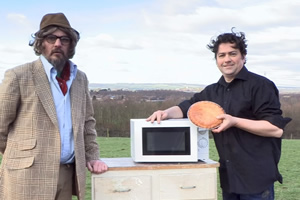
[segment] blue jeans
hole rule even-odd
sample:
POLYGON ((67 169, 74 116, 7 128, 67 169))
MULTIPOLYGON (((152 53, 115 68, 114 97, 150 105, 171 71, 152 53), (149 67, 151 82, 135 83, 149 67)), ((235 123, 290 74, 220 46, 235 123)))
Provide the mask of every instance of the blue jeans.
POLYGON ((274 190, 274 184, 272 184, 269 188, 262 192, 258 194, 242 194, 228 193, 223 191, 223 200, 273 200, 275 199, 274 190))

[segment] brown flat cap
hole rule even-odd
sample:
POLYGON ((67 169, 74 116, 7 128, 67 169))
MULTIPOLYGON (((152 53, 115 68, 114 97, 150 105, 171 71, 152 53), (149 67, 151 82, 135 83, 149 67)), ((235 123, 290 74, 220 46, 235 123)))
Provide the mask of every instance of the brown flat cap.
POLYGON ((46 14, 42 19, 40 25, 40 30, 44 28, 52 25, 54 26, 58 26, 66 28, 69 28, 74 30, 78 33, 75 29, 72 28, 68 20, 64 14, 62 13, 48 13, 50 14, 46 14))

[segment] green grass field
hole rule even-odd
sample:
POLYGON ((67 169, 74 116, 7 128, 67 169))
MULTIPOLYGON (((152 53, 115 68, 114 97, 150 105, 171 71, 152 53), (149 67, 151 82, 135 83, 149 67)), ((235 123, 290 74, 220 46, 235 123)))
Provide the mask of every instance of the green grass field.
MULTIPOLYGON (((279 166, 280 171, 283 177, 283 184, 276 182, 275 186, 275 190, 276 200, 300 200, 300 157, 299 159, 300 152, 300 140, 283 140, 282 149, 282 153, 281 160, 279 166)), ((113 138, 100 137, 97 139, 100 146, 101 157, 105 158, 122 157, 130 157, 130 138, 121 138, 117 137, 113 138)), ((85 200, 91 200, 91 183, 90 174, 91 173, 87 172, 87 183, 86 187, 87 191, 85 200)), ((218 160, 218 157, 213 140, 211 138, 210 143, 210 159, 214 160, 218 160)), ((222 199, 220 195, 221 190, 218 183, 218 199, 222 199)), ((73 199, 76 200, 75 196, 73 199)), ((0 158, 1 161, 1 155, 0 158)))
MULTIPOLYGON (((283 140, 282 149, 282 153, 281 160, 279 165, 280 171, 283 177, 283 184, 276 182, 275 187, 275 192, 276 200, 300 200, 300 157, 299 159, 300 152, 300 140, 283 140)), ((111 138, 99 137, 98 140, 99 146, 100 144, 101 157, 105 158, 120 157, 130 157, 130 138, 111 138)), ((210 143, 210 159, 214 160, 218 160, 218 157, 213 140, 211 138, 210 143)), ((91 200, 91 191, 90 174, 88 173, 87 189, 86 200, 91 200)), ((221 190, 218 182, 218 199, 222 200, 221 195, 221 190)))

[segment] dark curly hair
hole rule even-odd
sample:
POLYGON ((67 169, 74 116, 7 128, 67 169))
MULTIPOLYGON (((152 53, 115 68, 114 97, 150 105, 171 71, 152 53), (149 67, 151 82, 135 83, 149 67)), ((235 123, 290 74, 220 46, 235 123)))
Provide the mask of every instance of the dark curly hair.
POLYGON ((80 36, 78 32, 72 29, 56 26, 49 26, 45 28, 41 30, 32 35, 33 39, 35 39, 29 42, 29 46, 33 46, 34 51, 37 56, 38 54, 38 56, 42 54, 42 43, 44 39, 47 35, 51 34, 57 30, 60 30, 64 32, 71 38, 71 42, 69 47, 68 58, 71 59, 75 54, 75 48, 80 38, 80 36))
MULTIPOLYGON (((207 48, 211 50, 215 55, 215 59, 217 58, 218 48, 219 50, 219 45, 223 43, 229 43, 234 44, 234 47, 232 48, 239 49, 243 57, 247 55, 247 45, 246 43, 247 41, 243 32, 235 32, 234 29, 235 29, 234 26, 231 30, 231 33, 224 33, 219 35, 216 39, 212 39, 210 43, 210 44, 207 45, 207 48)), ((246 64, 246 61, 245 62, 246 64)))

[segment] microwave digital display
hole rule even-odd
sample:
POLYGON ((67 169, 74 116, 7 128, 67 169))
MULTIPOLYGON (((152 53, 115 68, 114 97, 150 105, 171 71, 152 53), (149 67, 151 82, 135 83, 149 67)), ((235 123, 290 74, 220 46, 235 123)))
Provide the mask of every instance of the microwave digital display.
POLYGON ((143 155, 190 155, 191 151, 190 140, 190 127, 165 127, 155 128, 143 128, 142 131, 143 151, 143 155))

